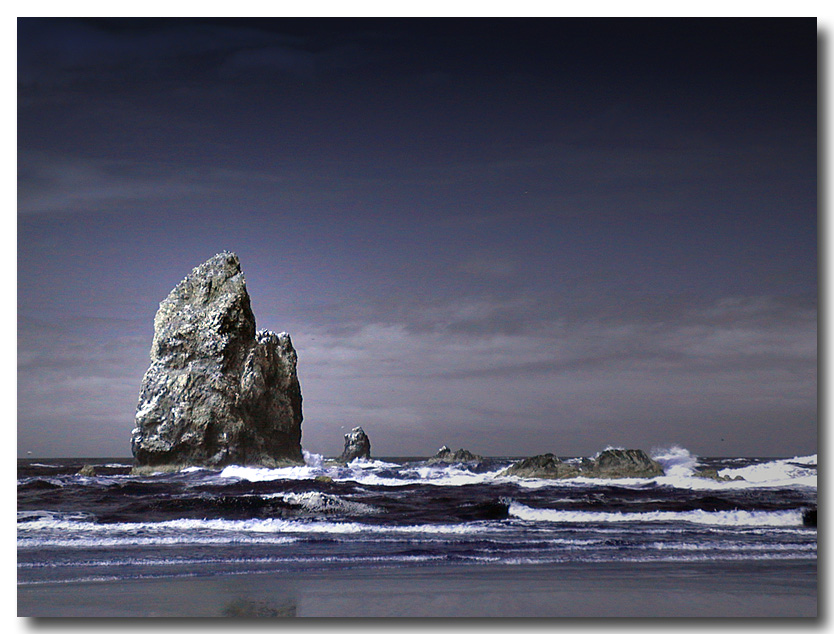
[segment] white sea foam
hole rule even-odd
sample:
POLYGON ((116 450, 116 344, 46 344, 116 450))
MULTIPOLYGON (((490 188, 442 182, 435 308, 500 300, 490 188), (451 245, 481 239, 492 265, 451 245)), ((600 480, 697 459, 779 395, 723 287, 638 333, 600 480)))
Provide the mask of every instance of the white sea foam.
POLYGON ((595 453, 591 458, 596 460, 600 455, 606 451, 621 451, 627 449, 620 445, 607 445, 605 448, 595 453))
POLYGON ((324 460, 324 456, 320 454, 317 454, 303 450, 302 452, 305 465, 309 467, 315 468, 319 468, 323 466, 324 460))
MULTIPOLYGON (((675 555, 664 555, 660 557, 652 555, 642 556, 619 556, 616 561, 626 563, 678 562, 682 563, 706 561, 730 561, 795 560, 811 560, 816 559, 816 554, 799 553, 698 553, 675 555)), ((498 562, 509 565, 532 565, 570 563, 596 563, 610 560, 605 556, 577 556, 567 555, 528 557, 515 557, 499 558, 494 556, 474 555, 465 557, 475 563, 481 563, 486 564, 498 562)))
MULTIPOLYGON (((718 476, 728 476, 731 480, 726 481, 697 476, 698 457, 679 445, 664 449, 655 449, 651 457, 662 465, 665 474, 650 479, 637 478, 600 479, 581 477, 562 480, 558 479, 520 478, 507 476, 507 480, 525 488, 562 488, 567 489, 597 485, 614 485, 620 487, 643 487, 650 483, 683 489, 704 490, 752 489, 766 487, 783 487, 804 486, 816 488, 817 484, 816 470, 817 454, 778 460, 750 466, 734 468, 725 468, 718 471, 718 476), (731 479, 740 476, 740 481, 731 479)), ((738 459, 740 463, 749 459, 738 459)))
POLYGON ((801 544, 795 543, 784 544, 776 543, 755 543, 747 544, 736 542, 706 542, 702 543, 660 541, 632 546, 633 548, 649 550, 668 551, 700 551, 713 552, 718 551, 741 552, 817 552, 817 543, 810 543, 801 544))
POLYGON ((437 464, 435 465, 422 465, 404 469, 402 473, 411 480, 438 486, 454 486, 492 482, 505 468, 505 466, 490 472, 476 473, 456 464, 437 464))
POLYGON ((791 486, 802 485, 817 488, 817 473, 816 468, 810 468, 816 465, 816 454, 809 456, 783 459, 736 468, 726 468, 719 470, 718 475, 732 477, 741 476, 745 481, 758 486, 791 486))
POLYGON ((396 463, 386 462, 381 460, 360 458, 356 458, 345 465, 349 468, 354 469, 367 469, 390 468, 398 468, 402 465, 396 463))
POLYGON ((652 453, 652 458, 662 466, 665 476, 676 477, 692 477, 697 463, 697 456, 690 453, 687 449, 676 445, 665 449, 655 449, 652 453))
POLYGON ((275 518, 239 520, 217 519, 181 519, 158 522, 133 522, 105 524, 44 518, 18 524, 18 545, 22 549, 168 544, 259 543, 282 544, 312 535, 367 535, 373 539, 381 535, 425 535, 446 537, 501 532, 503 527, 483 522, 474 522, 459 524, 423 524, 400 526, 376 525, 353 522, 310 520, 291 520, 275 518))
POLYGON ((314 491, 301 493, 295 493, 275 494, 288 503, 300 506, 306 510, 313 512, 324 513, 374 514, 382 511, 372 505, 344 499, 338 496, 314 491))
POLYGON ((64 532, 65 537, 51 536, 18 536, 17 546, 19 550, 78 549, 144 546, 172 546, 185 545, 214 546, 234 544, 254 545, 259 544, 276 545, 293 544, 301 538, 283 536, 279 537, 262 535, 184 535, 139 536, 130 534, 114 536, 93 536, 64 532))
POLYGON ((488 483, 493 482, 505 466, 490 472, 476 473, 458 465, 404 465, 378 460, 367 460, 357 459, 345 465, 325 462, 316 454, 309 454, 305 459, 306 465, 273 469, 236 466, 229 466, 220 471, 219 478, 236 478, 249 481, 306 480, 313 479, 318 476, 326 476, 337 482, 350 481, 373 486, 398 487, 406 486, 416 483, 438 486, 457 486, 467 484, 488 483))
POLYGON ((17 521, 24 526, 28 524, 36 526, 43 522, 66 522, 74 525, 78 523, 89 522, 95 517, 92 514, 84 512, 66 512, 46 510, 35 510, 31 511, 17 511, 17 521))
POLYGON ((708 512, 702 510, 680 511, 659 511, 624 513, 618 512, 574 511, 532 508, 517 502, 512 502, 509 509, 510 515, 520 519, 539 522, 583 523, 650 522, 684 522, 720 526, 791 526, 802 525, 802 513, 798 510, 774 511, 745 511, 741 510, 708 512))
POLYGON ((220 472, 219 477, 224 478, 234 478, 251 482, 281 480, 299 480, 312 479, 317 475, 321 475, 324 471, 315 467, 305 466, 297 466, 274 469, 255 467, 246 467, 235 465, 231 465, 226 467, 220 472))

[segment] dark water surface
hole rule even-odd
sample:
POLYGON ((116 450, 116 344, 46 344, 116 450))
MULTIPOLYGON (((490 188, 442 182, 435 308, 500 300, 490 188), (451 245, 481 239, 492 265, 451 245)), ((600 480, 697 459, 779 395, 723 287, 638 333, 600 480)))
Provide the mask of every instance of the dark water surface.
POLYGON ((178 473, 130 476, 130 460, 23 460, 18 463, 18 587, 208 578, 231 575, 290 573, 320 574, 347 571, 388 574, 398 570, 507 567, 695 563, 720 568, 771 562, 816 564, 817 528, 803 525, 803 511, 816 506, 816 455, 784 459, 761 458, 697 459, 676 447, 654 457, 664 466, 665 475, 650 479, 598 480, 581 478, 556 481, 500 476, 510 459, 489 459, 479 465, 431 465, 419 458, 394 458, 338 466, 308 454, 307 465, 275 470, 233 467, 222 470, 192 469, 178 473), (723 482, 693 476, 695 466, 715 468, 722 474, 745 479, 723 482), (76 474, 84 463, 95 463, 94 477, 76 474))

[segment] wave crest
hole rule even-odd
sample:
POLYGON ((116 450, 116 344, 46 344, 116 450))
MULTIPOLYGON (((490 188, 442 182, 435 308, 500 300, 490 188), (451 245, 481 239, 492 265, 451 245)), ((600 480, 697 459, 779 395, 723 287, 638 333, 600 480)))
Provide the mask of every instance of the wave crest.
POLYGON ((652 454, 652 458, 661 465, 666 476, 679 477, 689 477, 693 475, 699 458, 686 449, 677 445, 674 445, 668 448, 653 449, 652 454))

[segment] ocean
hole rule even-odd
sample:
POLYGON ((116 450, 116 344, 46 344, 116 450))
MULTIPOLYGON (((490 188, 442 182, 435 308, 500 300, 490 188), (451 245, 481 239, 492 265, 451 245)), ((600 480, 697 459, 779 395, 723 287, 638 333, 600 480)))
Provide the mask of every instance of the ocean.
POLYGON ((181 472, 133 476, 129 459, 18 460, 17 558, 19 615, 55 615, 56 607, 38 603, 41 597, 116 584, 161 581, 184 581, 318 577, 337 575, 379 579, 416 571, 438 577, 462 571, 472 578, 496 570, 557 572, 580 569, 586 571, 665 569, 715 571, 767 570, 776 565, 789 582, 794 569, 804 571, 805 594, 816 592, 817 531, 807 512, 817 507, 817 455, 786 458, 698 458, 675 446, 652 455, 664 467, 664 475, 648 479, 597 479, 541 480, 499 475, 514 459, 488 458, 476 465, 435 465, 420 457, 383 458, 340 465, 305 452, 305 466, 271 469, 230 466, 218 471, 192 467, 181 472), (695 467, 708 467, 735 480, 721 481, 694 476, 695 467), (78 475, 83 464, 94 465, 95 475, 78 475))

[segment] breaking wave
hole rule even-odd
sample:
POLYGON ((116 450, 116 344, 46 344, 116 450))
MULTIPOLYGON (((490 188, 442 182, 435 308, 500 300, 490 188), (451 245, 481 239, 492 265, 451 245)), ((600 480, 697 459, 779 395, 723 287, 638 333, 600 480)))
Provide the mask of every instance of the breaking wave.
POLYGON ((666 449, 655 450, 651 457, 662 466, 665 476, 683 478, 693 476, 698 462, 697 456, 691 453, 686 449, 676 445, 666 449))
POLYGON ((723 526, 802 526, 802 510, 766 511, 746 511, 742 510, 724 511, 705 511, 701 510, 677 511, 612 512, 574 511, 532 508, 514 501, 510 506, 509 512, 512 517, 535 522, 588 523, 649 522, 682 522, 706 525, 723 526))

